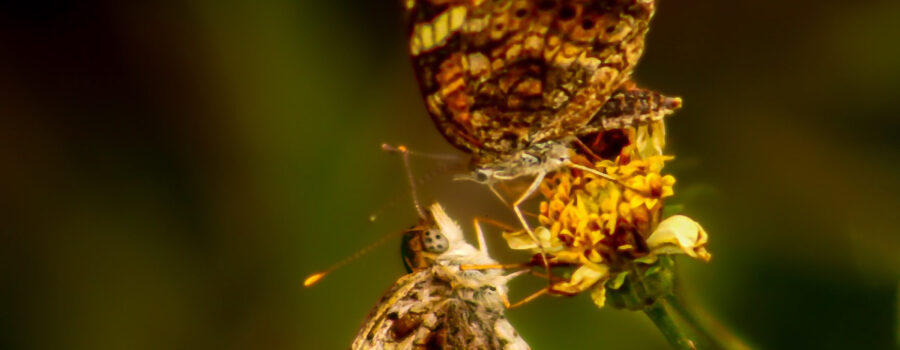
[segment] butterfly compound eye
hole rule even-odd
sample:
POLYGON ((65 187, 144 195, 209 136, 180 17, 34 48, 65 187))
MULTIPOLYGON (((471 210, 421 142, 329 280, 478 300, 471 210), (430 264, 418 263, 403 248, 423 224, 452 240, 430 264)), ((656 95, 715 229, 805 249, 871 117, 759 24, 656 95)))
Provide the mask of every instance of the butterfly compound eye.
POLYGON ((540 159, 538 156, 531 154, 527 153, 523 153, 521 158, 523 163, 529 165, 535 165, 540 163, 540 159))
POLYGON ((482 169, 478 169, 474 171, 474 178, 476 182, 483 183, 487 182, 489 180, 490 176, 487 171, 488 170, 482 169))
POLYGON ((446 236, 442 234, 440 230, 435 229, 426 230, 423 234, 423 245, 426 251, 432 253, 442 253, 446 251, 449 247, 449 242, 446 236))

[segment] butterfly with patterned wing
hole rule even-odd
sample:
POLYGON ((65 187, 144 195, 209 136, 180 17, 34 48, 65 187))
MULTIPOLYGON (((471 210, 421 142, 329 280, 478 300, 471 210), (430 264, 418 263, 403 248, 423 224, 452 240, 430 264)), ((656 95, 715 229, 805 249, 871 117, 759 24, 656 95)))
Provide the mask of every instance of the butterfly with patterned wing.
POLYGON ((507 281, 525 271, 504 275, 501 269, 465 269, 465 266, 489 266, 498 264, 488 254, 483 244, 477 249, 464 240, 462 228, 445 213, 441 205, 435 202, 427 213, 430 217, 411 229, 404 237, 404 262, 413 272, 402 277, 390 288, 373 309, 356 336, 351 348, 355 350, 386 349, 488 349, 521 350, 530 348, 505 317, 507 305, 507 281))

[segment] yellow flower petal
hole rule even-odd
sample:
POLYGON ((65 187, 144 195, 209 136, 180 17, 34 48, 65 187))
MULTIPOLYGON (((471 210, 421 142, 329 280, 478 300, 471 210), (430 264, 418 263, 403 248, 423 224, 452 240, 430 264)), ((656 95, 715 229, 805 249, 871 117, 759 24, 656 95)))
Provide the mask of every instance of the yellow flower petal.
POLYGON ((553 248, 555 242, 559 242, 552 239, 556 237, 551 234, 551 232, 545 227, 542 226, 535 229, 534 233, 537 238, 545 247, 549 247, 553 248))
POLYGON ((557 216, 565 207, 565 203, 559 200, 554 200, 550 202, 548 212, 551 214, 547 216, 553 217, 557 216))
POLYGON ((595 265, 584 265, 578 268, 573 274, 569 281, 563 282, 553 285, 554 290, 569 294, 576 294, 586 290, 602 280, 606 279, 608 275, 608 268, 604 265, 595 265))
POLYGON ((643 203, 643 199, 641 197, 637 196, 632 196, 628 201, 628 205, 630 208, 634 208, 639 206, 643 203))
POLYGON ((661 181, 664 186, 672 186, 675 184, 676 180, 674 176, 670 175, 666 175, 662 177, 661 181))
POLYGON ((597 307, 600 308, 604 307, 605 303, 606 293, 606 287, 601 283, 597 283, 591 291, 591 298, 594 302, 597 307))
POLYGON ((631 212, 631 209, 635 208, 639 206, 644 202, 640 200, 636 202, 632 201, 631 205, 624 203, 620 204, 618 213, 619 215, 624 217, 628 216, 631 212))
POLYGON ((654 154, 662 154, 665 146, 665 134, 666 136, 665 123, 662 121, 651 124, 650 133, 652 134, 651 139, 653 144, 654 154))
MULTIPOLYGON (((564 228, 566 229, 561 230, 556 237, 561 236, 570 236, 575 237, 575 233, 574 235, 568 228, 564 228)), ((539 240, 540 238, 543 242, 544 238, 543 237, 539 237, 539 240)))
POLYGON ((608 233, 612 233, 616 231, 615 230, 617 224, 618 216, 614 214, 603 214, 603 222, 605 222, 604 228, 606 229, 608 233))
POLYGON ((529 250, 538 248, 536 242, 523 230, 519 231, 513 232, 505 232, 502 234, 503 238, 507 241, 508 246, 512 249, 517 250, 529 250))
POLYGON ((672 187, 671 186, 667 186, 662 188, 662 192, 660 197, 663 198, 670 197, 674 195, 674 192, 672 187))
POLYGON ((550 235, 553 236, 558 236, 561 230, 562 230, 562 226, 560 222, 554 222, 550 229, 550 235))
POLYGON ((685 254, 691 257, 707 261, 711 258, 705 247, 707 243, 708 236, 705 230, 695 221, 685 216, 679 215, 675 215, 662 221, 654 232, 647 240, 648 246, 652 254, 685 254))
POLYGON ((554 254, 561 262, 570 263, 578 263, 581 259, 582 254, 580 250, 579 251, 565 250, 560 251, 554 254))

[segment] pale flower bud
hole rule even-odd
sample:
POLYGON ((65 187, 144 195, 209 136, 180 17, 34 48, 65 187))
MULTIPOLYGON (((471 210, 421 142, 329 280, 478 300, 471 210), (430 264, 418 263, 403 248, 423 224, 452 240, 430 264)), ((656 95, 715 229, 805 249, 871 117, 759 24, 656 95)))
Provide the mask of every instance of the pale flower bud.
POLYGON ((667 254, 685 254, 691 257, 705 261, 709 261, 711 257, 705 247, 708 240, 708 236, 705 230, 694 220, 682 215, 674 215, 662 221, 657 227, 647 240, 648 247, 653 255, 667 254))

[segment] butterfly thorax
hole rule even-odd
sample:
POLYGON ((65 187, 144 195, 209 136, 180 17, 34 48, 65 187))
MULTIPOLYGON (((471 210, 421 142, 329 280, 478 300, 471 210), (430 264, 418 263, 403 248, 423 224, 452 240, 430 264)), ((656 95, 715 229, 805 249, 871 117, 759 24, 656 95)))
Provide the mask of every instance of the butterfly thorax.
POLYGON ((553 171, 562 167, 569 162, 570 154, 570 137, 558 140, 546 141, 537 143, 526 149, 508 155, 486 158, 473 158, 472 169, 470 173, 458 178, 488 184, 510 180, 526 176, 532 176, 553 171))

